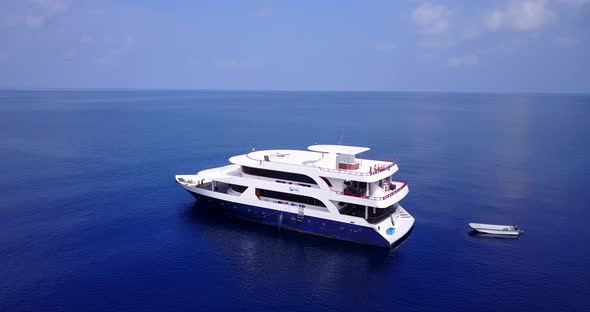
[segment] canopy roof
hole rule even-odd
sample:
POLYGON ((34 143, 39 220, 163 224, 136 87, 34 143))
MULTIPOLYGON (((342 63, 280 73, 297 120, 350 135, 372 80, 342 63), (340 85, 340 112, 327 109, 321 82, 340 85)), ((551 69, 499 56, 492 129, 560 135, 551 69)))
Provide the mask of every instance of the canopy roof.
POLYGON ((309 150, 318 152, 327 153, 334 153, 339 154, 354 155, 370 150, 370 148, 364 147, 349 146, 341 145, 312 145, 308 147, 309 150))

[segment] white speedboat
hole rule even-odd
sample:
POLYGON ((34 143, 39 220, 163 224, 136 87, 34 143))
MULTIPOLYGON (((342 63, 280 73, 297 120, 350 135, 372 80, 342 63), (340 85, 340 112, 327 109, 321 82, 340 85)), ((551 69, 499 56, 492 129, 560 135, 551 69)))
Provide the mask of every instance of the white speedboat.
POLYGON ((501 225, 487 224, 473 223, 469 223, 469 227, 478 232, 488 234, 501 235, 505 235, 518 236, 522 231, 515 225, 501 225))
POLYGON ((366 244, 388 247, 396 247, 410 235, 415 219, 398 204, 408 193, 407 182, 393 180, 392 176, 398 169, 397 162, 364 159, 355 157, 370 148, 338 145, 314 145, 308 147, 309 151, 293 150, 265 150, 232 157, 228 166, 204 170, 195 175, 176 175, 176 181, 199 201, 230 215, 265 224, 307 233, 366 244))

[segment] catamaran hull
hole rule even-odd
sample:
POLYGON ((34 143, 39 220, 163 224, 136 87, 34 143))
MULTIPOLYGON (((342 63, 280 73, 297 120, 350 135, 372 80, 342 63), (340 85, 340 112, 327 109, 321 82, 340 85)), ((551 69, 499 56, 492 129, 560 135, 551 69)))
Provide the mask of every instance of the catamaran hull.
POLYGON ((409 236, 413 230, 413 226, 399 239, 391 243, 387 240, 373 228, 304 215, 301 219, 297 214, 233 202, 211 197, 186 190, 192 195, 201 203, 202 203, 220 210, 227 215, 250 221, 282 228, 294 231, 358 243, 382 247, 395 248, 404 242, 409 236))

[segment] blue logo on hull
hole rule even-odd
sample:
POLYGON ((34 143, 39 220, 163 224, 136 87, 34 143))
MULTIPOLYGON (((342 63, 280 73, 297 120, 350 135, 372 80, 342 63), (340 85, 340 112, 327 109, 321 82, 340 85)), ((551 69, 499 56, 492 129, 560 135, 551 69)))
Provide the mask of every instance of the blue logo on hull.
POLYGON ((386 230, 386 234, 391 235, 393 235, 395 231, 395 228, 393 227, 391 227, 386 230))

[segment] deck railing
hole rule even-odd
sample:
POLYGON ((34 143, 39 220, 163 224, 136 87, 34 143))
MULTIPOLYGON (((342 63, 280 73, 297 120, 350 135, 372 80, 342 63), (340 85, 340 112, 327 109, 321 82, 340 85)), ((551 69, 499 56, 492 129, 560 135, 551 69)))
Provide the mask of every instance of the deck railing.
POLYGON ((179 182, 184 184, 198 186, 206 184, 212 181, 208 179, 199 178, 199 179, 186 178, 180 177, 178 179, 179 182))
POLYGON ((363 176, 371 176, 385 171, 389 171, 390 169, 396 165, 396 162, 392 162, 388 165, 384 166, 378 166, 374 168, 376 169, 369 171, 371 172, 358 172, 349 170, 335 169, 330 168, 318 167, 320 170, 328 172, 340 173, 345 174, 349 174, 363 176))
POLYGON ((336 194, 350 196, 366 199, 375 200, 384 200, 389 198, 393 196, 407 186, 407 182, 405 181, 393 181, 402 183, 402 185, 384 196, 380 197, 369 196, 355 193, 351 192, 344 192, 333 190, 336 194))
MULTIPOLYGON (((349 170, 338 169, 321 167, 301 165, 300 164, 284 163, 279 161, 275 161, 278 163, 289 165, 309 167, 314 167, 319 169, 322 171, 329 172, 346 174, 362 176, 370 176, 386 171, 388 171, 397 164, 394 160, 387 165, 377 166, 369 172, 360 172, 349 170)), ((259 162, 261 166, 263 162, 272 162, 274 161, 268 160, 256 159, 252 157, 248 154, 245 156, 250 159, 259 162)))

